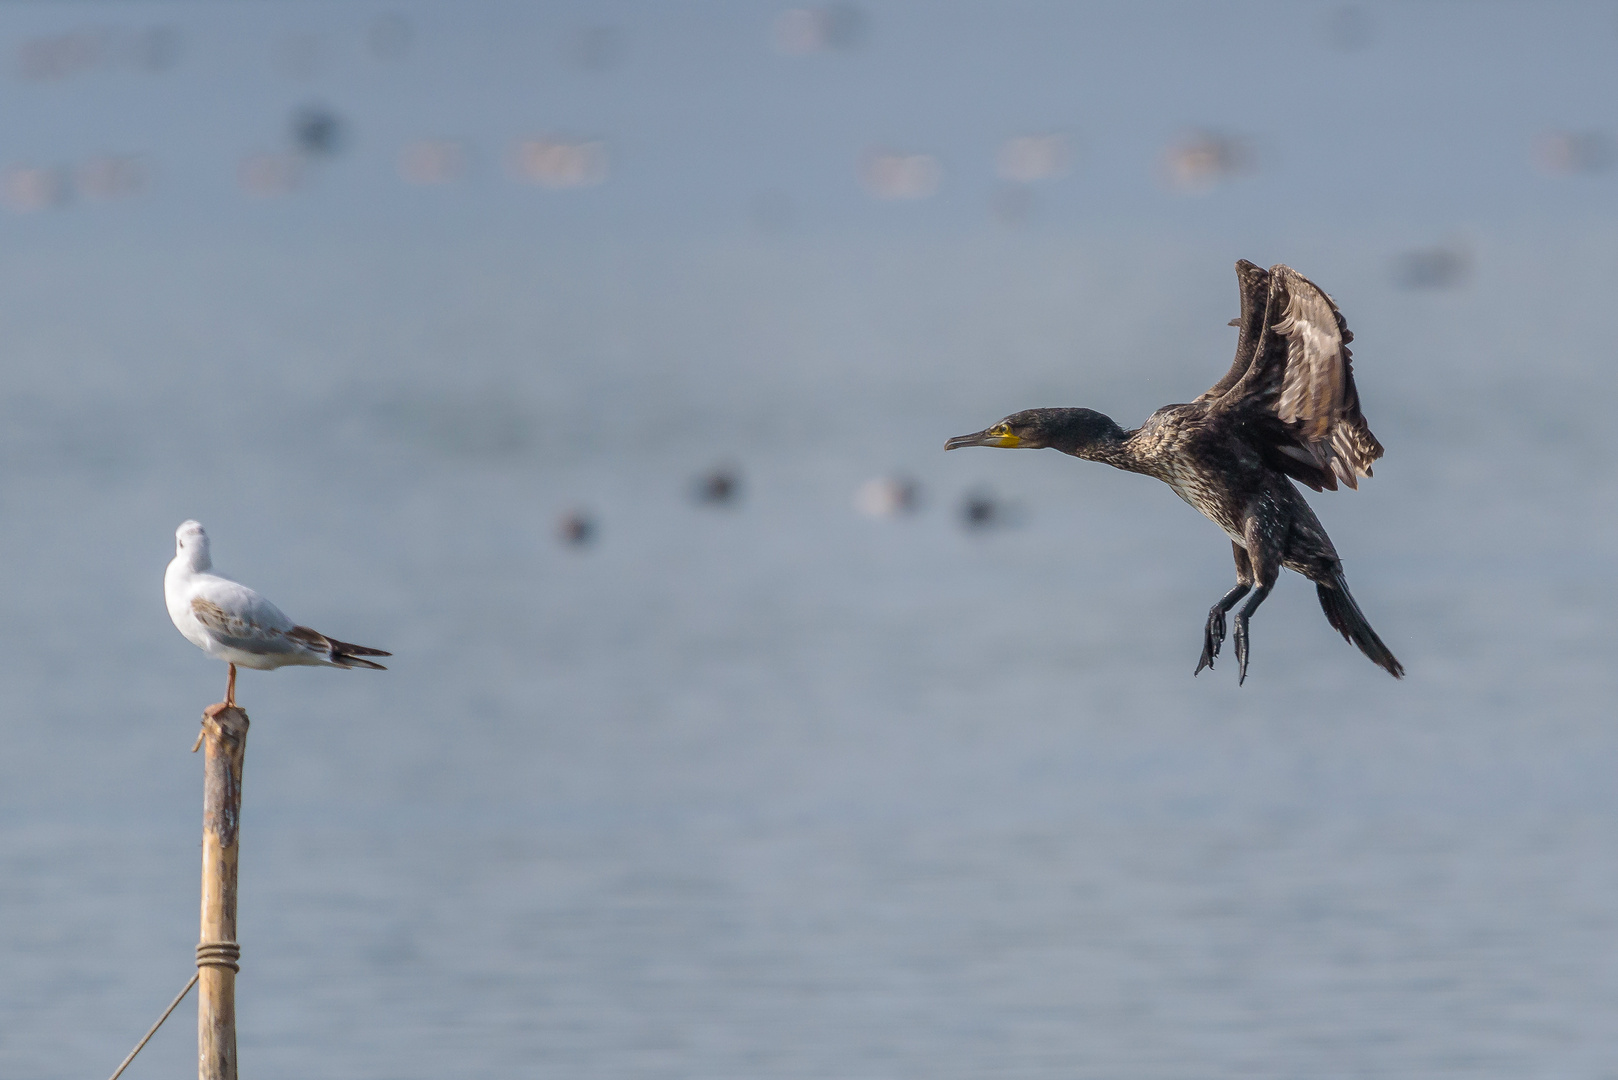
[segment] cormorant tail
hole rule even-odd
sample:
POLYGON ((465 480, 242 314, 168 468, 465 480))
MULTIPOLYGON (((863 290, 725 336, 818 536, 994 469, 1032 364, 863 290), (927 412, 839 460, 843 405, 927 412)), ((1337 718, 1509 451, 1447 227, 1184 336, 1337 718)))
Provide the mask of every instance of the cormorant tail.
POLYGON ((1331 626, 1357 647, 1373 662, 1387 671, 1396 678, 1402 678, 1405 670, 1371 627, 1349 591, 1343 574, 1338 570, 1328 578, 1317 582, 1317 591, 1323 611, 1331 626))

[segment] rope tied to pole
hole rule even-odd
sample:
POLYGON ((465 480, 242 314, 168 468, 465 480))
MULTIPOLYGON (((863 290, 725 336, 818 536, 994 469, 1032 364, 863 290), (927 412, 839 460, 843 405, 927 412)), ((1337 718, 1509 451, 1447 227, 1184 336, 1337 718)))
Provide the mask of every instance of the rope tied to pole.
POLYGON ((197 983, 200 977, 200 971, 193 974, 180 993, 176 996, 168 1007, 121 1063, 112 1075, 110 1080, 117 1080, 158 1030, 179 1005, 184 998, 197 983))
POLYGON ((239 944, 232 941, 200 942, 196 949, 198 968, 209 967, 225 968, 234 973, 240 972, 239 960, 241 953, 239 944))
POLYGON ((240 945, 233 941, 201 942, 196 948, 196 964, 198 969, 160 1017, 125 1058, 112 1075, 110 1080, 117 1080, 199 980, 202 967, 228 968, 233 973, 239 972, 240 945))

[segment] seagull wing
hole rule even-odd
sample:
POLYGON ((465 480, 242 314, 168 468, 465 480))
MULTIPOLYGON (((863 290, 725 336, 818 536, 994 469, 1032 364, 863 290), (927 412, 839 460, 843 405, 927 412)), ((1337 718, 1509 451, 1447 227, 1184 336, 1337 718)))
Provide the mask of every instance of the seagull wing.
POLYGON ((365 658, 392 655, 385 651, 340 641, 295 623, 274 605, 251 589, 231 580, 213 576, 198 588, 190 603, 191 612, 212 638, 221 645, 256 656, 282 658, 269 666, 280 666, 291 663, 322 664, 345 668, 360 667, 386 671, 383 666, 365 658))
POLYGON ((248 653, 266 656, 296 654, 308 651, 302 643, 289 636, 296 625, 274 605, 251 589, 218 576, 200 583, 188 605, 196 619, 219 644, 248 653))
MULTIPOLYGON (((1336 490, 1338 481, 1357 489, 1357 478, 1370 476, 1372 463, 1384 453, 1361 413, 1347 344, 1353 337, 1333 300, 1313 283, 1285 265, 1275 265, 1267 273, 1267 296, 1248 363, 1238 379, 1227 377, 1199 399, 1213 412, 1246 413, 1273 465, 1317 490, 1336 490)), ((1248 306, 1249 291, 1244 289, 1243 344, 1254 324, 1248 306)))

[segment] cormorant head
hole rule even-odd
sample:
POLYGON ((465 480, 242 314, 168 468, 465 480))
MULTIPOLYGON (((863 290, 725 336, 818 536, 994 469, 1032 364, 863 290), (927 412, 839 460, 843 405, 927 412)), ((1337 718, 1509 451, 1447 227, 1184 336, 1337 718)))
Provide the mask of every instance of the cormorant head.
POLYGON ((1124 432, 1115 422, 1103 414, 1085 408, 1041 408, 1021 411, 978 433, 954 437, 946 442, 945 450, 969 446, 987 446, 1021 448, 1055 448, 1065 453, 1082 456, 1082 451, 1099 444, 1115 443, 1124 437, 1124 432))

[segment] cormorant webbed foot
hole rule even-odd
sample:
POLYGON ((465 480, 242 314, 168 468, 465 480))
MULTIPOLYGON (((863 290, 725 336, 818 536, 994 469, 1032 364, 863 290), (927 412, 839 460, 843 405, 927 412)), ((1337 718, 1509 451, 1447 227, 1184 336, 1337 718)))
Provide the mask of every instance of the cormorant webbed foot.
POLYGON ((1194 676, 1205 668, 1212 670, 1226 634, 1225 611, 1217 606, 1210 610, 1205 627, 1204 644, 1200 660, 1194 672, 1194 676))
POLYGON ((1200 661, 1194 672, 1194 676, 1205 668, 1212 669, 1226 635, 1225 615, 1238 601, 1250 591, 1251 586, 1239 582, 1210 609, 1205 627, 1204 645, 1200 661))
POLYGON ((1249 653, 1248 616, 1244 613, 1238 613, 1235 620, 1234 645, 1239 667, 1238 686, 1244 683, 1248 665, 1249 653))

